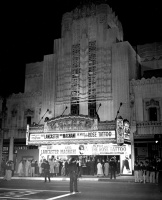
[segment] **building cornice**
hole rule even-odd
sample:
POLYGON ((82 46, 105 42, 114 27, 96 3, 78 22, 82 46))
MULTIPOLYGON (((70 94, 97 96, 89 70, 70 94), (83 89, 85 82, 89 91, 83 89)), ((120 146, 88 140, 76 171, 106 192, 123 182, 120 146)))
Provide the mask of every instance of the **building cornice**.
POLYGON ((42 95, 42 91, 38 91, 36 92, 32 92, 20 93, 16 94, 14 93, 7 99, 13 99, 26 98, 38 96, 41 96, 42 95))
POLYGON ((140 79, 137 80, 133 79, 130 81, 130 85, 133 86, 139 86, 149 84, 155 84, 162 83, 162 78, 160 77, 157 78, 153 77, 149 79, 147 79, 143 78, 139 80, 140 79))

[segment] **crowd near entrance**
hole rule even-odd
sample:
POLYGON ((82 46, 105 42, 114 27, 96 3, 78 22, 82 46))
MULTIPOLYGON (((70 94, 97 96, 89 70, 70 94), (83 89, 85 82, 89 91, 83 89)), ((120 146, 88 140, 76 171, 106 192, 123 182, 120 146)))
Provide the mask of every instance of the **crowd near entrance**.
POLYGON ((43 166, 42 164, 47 160, 50 166, 50 175, 51 177, 62 176, 67 176, 69 175, 68 168, 69 161, 72 157, 75 158, 77 164, 78 172, 78 176, 80 177, 84 175, 97 176, 110 176, 111 170, 111 161, 115 162, 115 167, 116 175, 120 175, 120 171, 121 167, 120 162, 120 155, 110 155, 94 156, 90 155, 68 156, 63 156, 47 155, 47 157, 42 159, 39 161, 32 159, 32 157, 27 157, 23 156, 21 160, 19 162, 17 166, 17 170, 16 173, 20 176, 27 176, 31 177, 38 176, 44 176, 43 166), (99 166, 101 166, 102 170, 99 170, 99 166))

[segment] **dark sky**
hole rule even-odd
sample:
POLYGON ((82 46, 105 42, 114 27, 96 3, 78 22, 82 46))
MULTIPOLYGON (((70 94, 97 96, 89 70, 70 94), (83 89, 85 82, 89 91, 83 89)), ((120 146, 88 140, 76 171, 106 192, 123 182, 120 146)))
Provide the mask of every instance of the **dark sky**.
MULTIPOLYGON (((54 39, 61 38, 61 25, 62 15, 66 12, 72 11, 75 7, 89 0, 57 0, 49 1, 45 1, 35 1, 38 3, 30 3, 30 1, 19 1, 19 3, 16 1, 7 2, 3 4, 1 2, 1 21, 0 25, 1 29, 1 43, 0 48, 1 48, 0 81, 0 96, 8 96, 13 93, 24 92, 25 68, 26 63, 41 61, 43 60, 43 55, 52 54, 53 52, 53 47, 54 39), (21 5, 20 2, 24 2, 21 5)), ((162 42, 162 11, 160 1, 154 0, 155 1, 133 0, 104 0, 113 9, 122 24, 124 33, 124 41, 128 41, 132 46, 142 44, 157 42, 162 42)), ((100 0, 96 0, 97 4, 100 0)))

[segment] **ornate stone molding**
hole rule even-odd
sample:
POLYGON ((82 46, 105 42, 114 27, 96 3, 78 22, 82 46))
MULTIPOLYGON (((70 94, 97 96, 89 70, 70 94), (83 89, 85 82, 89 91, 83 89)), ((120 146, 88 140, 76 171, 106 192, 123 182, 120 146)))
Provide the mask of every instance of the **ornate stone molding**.
POLYGON ((144 121, 142 122, 137 122, 136 124, 138 128, 141 127, 155 126, 161 126, 162 128, 162 121, 144 121))
POLYGON ((42 73, 39 73, 35 74, 29 74, 25 76, 25 78, 29 78, 42 77, 44 75, 42 73))
POLYGON ((157 78, 153 77, 149 79, 147 79, 143 78, 139 80, 132 79, 130 82, 130 85, 133 86, 139 86, 149 84, 155 84, 162 83, 162 78, 160 77, 157 78))
POLYGON ((36 92, 32 92, 20 93, 16 94, 14 93, 7 99, 11 99, 9 100, 14 99, 25 98, 29 97, 40 96, 42 95, 42 91, 38 91, 36 92))

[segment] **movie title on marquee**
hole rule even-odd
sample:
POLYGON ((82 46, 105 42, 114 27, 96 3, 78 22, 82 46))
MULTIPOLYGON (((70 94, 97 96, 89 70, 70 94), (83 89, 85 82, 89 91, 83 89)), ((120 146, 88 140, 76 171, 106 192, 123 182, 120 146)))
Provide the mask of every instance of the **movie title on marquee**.
POLYGON ((61 133, 47 133, 41 134, 43 133, 39 134, 30 134, 30 141, 34 141, 39 140, 39 141, 48 140, 54 140, 71 139, 79 139, 96 138, 115 138, 115 131, 93 131, 91 132, 77 132, 61 133))

